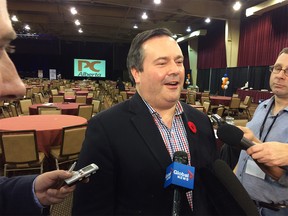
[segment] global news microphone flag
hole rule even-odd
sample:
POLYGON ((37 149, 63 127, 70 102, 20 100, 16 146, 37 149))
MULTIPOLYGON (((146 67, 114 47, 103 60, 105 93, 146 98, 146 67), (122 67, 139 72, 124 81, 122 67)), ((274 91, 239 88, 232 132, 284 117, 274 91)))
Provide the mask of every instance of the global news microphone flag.
POLYGON ((167 167, 166 172, 165 178, 164 187, 165 188, 171 185, 176 185, 184 188, 191 189, 191 190, 194 189, 194 181, 195 171, 195 167, 190 166, 182 164, 177 162, 173 162, 172 164, 167 167))

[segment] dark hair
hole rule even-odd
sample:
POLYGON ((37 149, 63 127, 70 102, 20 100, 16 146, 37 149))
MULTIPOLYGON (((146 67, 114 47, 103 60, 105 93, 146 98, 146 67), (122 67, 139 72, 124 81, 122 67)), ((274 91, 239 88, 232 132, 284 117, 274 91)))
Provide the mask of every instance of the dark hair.
POLYGON ((127 66, 130 78, 134 83, 134 79, 131 73, 131 69, 134 68, 141 72, 143 71, 143 67, 144 53, 142 48, 142 44, 146 41, 153 37, 166 36, 173 37, 173 35, 169 29, 165 28, 155 28, 157 29, 148 30, 138 34, 136 36, 132 41, 128 54, 127 59, 127 66))
POLYGON ((284 53, 287 54, 288 54, 288 47, 286 47, 282 49, 278 56, 279 56, 284 53))

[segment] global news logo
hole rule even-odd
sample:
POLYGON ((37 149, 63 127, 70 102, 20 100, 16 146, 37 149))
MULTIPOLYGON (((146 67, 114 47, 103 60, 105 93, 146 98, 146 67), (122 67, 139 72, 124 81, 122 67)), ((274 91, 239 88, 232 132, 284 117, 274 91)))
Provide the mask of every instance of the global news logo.
POLYGON ((170 179, 172 177, 172 173, 177 179, 181 180, 186 181, 188 181, 194 178, 194 174, 189 170, 187 170, 187 173, 182 172, 184 171, 179 171, 175 169, 172 169, 171 167, 170 172, 166 173, 165 179, 166 181, 170 179))

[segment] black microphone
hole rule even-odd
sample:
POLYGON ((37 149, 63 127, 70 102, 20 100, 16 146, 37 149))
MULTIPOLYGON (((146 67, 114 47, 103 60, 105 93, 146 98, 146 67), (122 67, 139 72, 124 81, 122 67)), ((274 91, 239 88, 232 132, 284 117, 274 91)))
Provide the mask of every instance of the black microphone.
POLYGON ((227 123, 225 121, 223 118, 217 114, 212 114, 211 117, 212 121, 216 123, 217 123, 218 126, 220 126, 227 123))
MULTIPOLYGON (((241 147, 241 149, 246 150, 250 147, 256 144, 254 144, 254 143, 244 137, 244 133, 242 130, 235 126, 228 124, 224 124, 219 127, 217 131, 217 135, 220 140, 232 147, 241 147)), ((288 168, 288 166, 278 166, 281 168, 285 170, 287 170, 288 168)))
POLYGON ((211 208, 213 212, 213 215, 230 216, 245 216, 249 215, 254 216, 259 215, 258 211, 256 206, 245 189, 231 169, 224 161, 218 159, 209 167, 203 167, 199 169, 197 175, 198 175, 207 195, 208 199, 208 203, 211 203, 214 208, 211 208))
POLYGON ((234 147, 238 147, 240 146, 243 150, 247 150, 250 147, 256 144, 254 144, 254 143, 244 137, 244 133, 242 130, 235 126, 228 124, 222 124, 217 130, 217 135, 220 140, 229 145, 234 147))
MULTIPOLYGON (((172 215, 173 216, 179 216, 180 214, 181 202, 181 198, 183 191, 183 189, 177 186, 175 186, 174 189, 173 198, 172 215)), ((176 162, 187 165, 188 163, 188 156, 186 152, 182 151, 178 151, 174 153, 173 158, 173 162, 176 162)))
POLYGON ((213 165, 213 169, 214 173, 217 178, 227 190, 229 193, 239 206, 245 213, 245 215, 259 215, 259 213, 256 207, 256 206, 250 197, 248 193, 235 175, 227 164, 223 161, 219 159, 215 161, 213 165))

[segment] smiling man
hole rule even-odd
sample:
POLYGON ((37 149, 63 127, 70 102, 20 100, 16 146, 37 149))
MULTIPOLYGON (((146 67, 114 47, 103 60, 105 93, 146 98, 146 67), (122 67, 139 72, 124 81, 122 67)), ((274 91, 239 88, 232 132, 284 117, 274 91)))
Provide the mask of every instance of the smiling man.
MULTIPOLYGON (((89 186, 79 185, 74 193, 73 214, 88 215, 170 215, 172 211, 173 189, 164 189, 165 170, 172 162, 173 155, 177 151, 185 151, 188 156, 189 164, 197 169, 209 167, 214 161, 217 154, 214 133, 208 116, 186 104, 179 101, 180 95, 184 80, 183 54, 177 42, 173 39, 172 34, 169 30, 161 28, 146 31, 137 35, 132 42, 127 59, 127 65, 131 78, 135 82, 137 93, 130 99, 96 115, 89 122, 86 135, 77 165, 81 167, 94 162, 101 168, 95 175, 91 177, 89 186)), ((183 194, 181 210, 181 215, 207 215, 215 213, 199 175, 195 173, 195 190, 183 194)))

